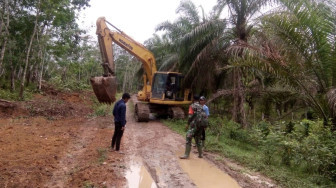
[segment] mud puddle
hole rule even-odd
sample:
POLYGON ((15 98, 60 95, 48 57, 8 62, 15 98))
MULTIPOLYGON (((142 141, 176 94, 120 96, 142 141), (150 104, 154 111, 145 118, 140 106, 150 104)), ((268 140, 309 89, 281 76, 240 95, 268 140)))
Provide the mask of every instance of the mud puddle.
MULTIPOLYGON (((185 160, 180 159, 179 162, 182 169, 188 174, 190 178, 198 188, 221 188, 225 187, 232 188, 240 188, 239 184, 231 177, 219 169, 213 164, 211 164, 205 160, 200 158, 197 158, 199 157, 192 154, 191 154, 189 159, 185 160)), ((179 157, 183 152, 184 154, 184 150, 181 150, 178 154, 179 157)))
POLYGON ((128 184, 127 186, 130 188, 157 188, 157 186, 150 174, 142 163, 141 159, 139 158, 132 158, 131 163, 130 161, 130 166, 126 173, 126 177, 128 184))

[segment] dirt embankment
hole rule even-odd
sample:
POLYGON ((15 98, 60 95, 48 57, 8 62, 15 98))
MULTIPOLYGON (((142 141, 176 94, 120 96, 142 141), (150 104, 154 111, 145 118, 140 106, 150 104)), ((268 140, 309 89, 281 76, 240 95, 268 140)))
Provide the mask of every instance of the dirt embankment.
POLYGON ((73 187, 94 186, 105 187, 119 187, 126 184, 124 176, 125 167, 124 156, 114 153, 109 152, 110 139, 113 132, 112 117, 92 117, 92 112, 90 98, 93 94, 92 92, 78 93, 70 93, 60 92, 53 89, 45 90, 44 95, 36 95, 32 100, 25 102, 12 102, 10 107, 0 107, 0 187, 73 187))

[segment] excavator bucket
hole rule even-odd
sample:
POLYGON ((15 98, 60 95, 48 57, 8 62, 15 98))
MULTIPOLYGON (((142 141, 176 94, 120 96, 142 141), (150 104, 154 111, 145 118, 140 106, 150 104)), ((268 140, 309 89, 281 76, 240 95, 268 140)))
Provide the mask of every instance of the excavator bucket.
POLYGON ((97 98, 100 103, 106 103, 111 104, 117 99, 115 98, 116 94, 117 86, 116 77, 114 76, 105 77, 101 76, 102 77, 92 77, 90 80, 92 87, 97 98))

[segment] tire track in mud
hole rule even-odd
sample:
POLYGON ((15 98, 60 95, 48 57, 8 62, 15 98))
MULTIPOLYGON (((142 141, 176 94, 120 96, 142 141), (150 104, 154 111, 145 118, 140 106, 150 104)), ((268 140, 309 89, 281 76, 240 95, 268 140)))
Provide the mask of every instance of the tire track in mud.
POLYGON ((179 165, 177 153, 185 145, 185 140, 179 135, 175 133, 158 121, 153 120, 148 122, 134 122, 133 114, 130 110, 129 106, 127 109, 127 123, 124 137, 122 142, 124 142, 122 150, 126 150, 126 156, 128 161, 134 160, 137 158, 141 158, 142 165, 144 165, 151 175, 157 186, 158 187, 166 188, 171 187, 179 187, 192 188, 197 186, 189 179, 187 174, 183 171, 179 165))

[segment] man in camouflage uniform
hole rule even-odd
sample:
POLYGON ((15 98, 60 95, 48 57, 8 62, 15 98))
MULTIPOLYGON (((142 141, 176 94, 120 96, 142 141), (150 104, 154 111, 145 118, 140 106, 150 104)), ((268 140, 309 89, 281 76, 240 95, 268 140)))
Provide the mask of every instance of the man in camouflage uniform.
POLYGON ((201 139, 202 131, 196 123, 196 119, 194 115, 195 112, 201 113, 203 110, 202 104, 201 106, 198 101, 200 99, 196 96, 194 96, 194 100, 195 102, 189 106, 189 110, 188 123, 186 127, 186 129, 188 129, 186 136, 186 143, 185 154, 179 158, 184 159, 190 158, 189 157, 191 149, 192 138, 194 137, 198 151, 199 156, 197 157, 201 158, 203 157, 202 154, 202 146, 201 139))

